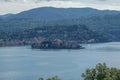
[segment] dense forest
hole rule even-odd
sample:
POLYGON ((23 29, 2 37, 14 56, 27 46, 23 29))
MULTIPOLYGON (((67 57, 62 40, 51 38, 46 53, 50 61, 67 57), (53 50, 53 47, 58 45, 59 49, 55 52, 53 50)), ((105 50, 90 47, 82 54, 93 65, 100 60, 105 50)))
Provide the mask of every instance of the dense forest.
POLYGON ((49 22, 50 24, 50 22, 38 20, 28 19, 12 19, 8 20, 4 19, 0 19, 0 32, 18 32, 30 29, 38 27, 42 27, 44 25, 48 25, 49 22))
POLYGON ((59 8, 45 7, 43 8, 38 8, 26 11, 16 14, 9 14, 1 16, 0 17, 0 43, 6 43, 7 40, 8 44, 10 43, 8 42, 12 43, 16 42, 18 44, 29 44, 34 42, 38 39, 46 39, 50 40, 54 39, 69 40, 73 40, 81 43, 96 42, 101 42, 116 41, 120 41, 120 34, 119 36, 120 30, 119 28, 120 24, 120 12, 118 11, 100 10, 98 10, 90 8, 67 8, 69 9, 59 8), (48 12, 50 13, 48 16, 48 12))
MULTIPOLYGON (((84 24, 88 26, 88 28, 89 28, 93 30, 100 31, 98 32, 106 33, 112 36, 113 37, 115 38, 113 40, 117 41, 116 40, 120 41, 120 34, 119 36, 120 32, 120 14, 116 14, 118 15, 109 15, 99 16, 88 18, 84 18, 80 19, 82 18, 77 19, 65 20, 61 20, 61 24, 70 24, 68 25, 75 24, 84 24)), ((60 21, 59 21, 55 23, 60 23, 60 21)))
POLYGON ((58 25, 54 26, 44 26, 40 28, 39 27, 37 28, 27 30, 19 32, 2 32, 0 33, 0 37, 1 43, 5 41, 14 41, 12 42, 16 41, 17 43, 17 41, 25 43, 28 41, 33 41, 30 43, 32 43, 36 40, 46 39, 48 40, 52 40, 57 39, 69 41, 69 40, 74 41, 81 43, 87 43, 102 42, 107 42, 112 40, 110 36, 106 34, 101 33, 96 31, 91 30, 84 25, 73 25, 69 26, 63 25, 65 26, 61 25, 58 25))
POLYGON ((119 36, 120 30, 119 28, 120 24, 120 15, 118 14, 116 15, 110 15, 100 16, 88 18, 84 18, 72 19, 59 20, 55 21, 45 21, 41 20, 27 19, 15 19, 5 20, 1 19, 0 22, 0 32, 22 32, 26 30, 37 28, 41 28, 45 26, 57 26, 55 25, 66 26, 77 25, 82 24, 86 25, 89 29, 97 31, 104 34, 110 35, 114 42, 115 41, 119 41, 120 39, 120 34, 119 36))

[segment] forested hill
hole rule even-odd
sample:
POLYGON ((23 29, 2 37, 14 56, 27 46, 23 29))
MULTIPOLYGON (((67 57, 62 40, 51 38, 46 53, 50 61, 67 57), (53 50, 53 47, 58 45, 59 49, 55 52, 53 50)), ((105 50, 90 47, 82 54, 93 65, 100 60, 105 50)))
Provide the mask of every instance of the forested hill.
POLYGON ((73 25, 69 26, 63 25, 65 26, 61 25, 63 26, 55 25, 57 26, 46 26, 39 28, 32 29, 21 32, 12 33, 8 32, 8 33, 3 32, 5 33, 1 33, 0 38, 2 40, 10 41, 13 40, 23 40, 21 41, 27 40, 31 40, 35 38, 37 39, 41 37, 42 38, 44 38, 48 40, 61 39, 61 40, 74 41, 81 43, 85 43, 100 42, 106 42, 111 41, 111 37, 105 34, 94 31, 89 29, 84 25, 73 25))
POLYGON ((118 28, 120 21, 120 16, 119 18, 120 11, 104 10, 100 10, 89 8, 59 8, 47 7, 43 7, 41 8, 37 8, 26 11, 20 12, 22 13, 14 14, 8 14, 0 16, 1 17, 0 22, 0 31, 5 32, 17 32, 26 30, 38 27, 46 26, 57 25, 55 24, 62 25, 74 25, 82 24, 86 25, 90 28, 94 30, 96 29, 101 30, 104 28, 106 28, 108 29, 112 27, 113 28, 117 26, 118 28))
MULTIPOLYGON (((51 26, 57 27, 59 30, 59 27, 63 26, 69 29, 69 28, 71 28, 66 26, 77 25, 83 24, 85 25, 92 31, 97 31, 97 33, 101 33, 105 35, 103 36, 109 35, 113 41, 120 41, 120 11, 102 10, 98 10, 90 8, 58 8, 48 7, 44 7, 42 8, 38 8, 26 11, 16 14, 9 14, 2 16, 0 16, 1 17, 0 22, 0 32, 7 33, 15 33, 17 35, 18 35, 17 33, 21 33, 25 31, 29 32, 29 30, 34 30, 36 28, 41 29, 39 28, 44 28, 45 26, 49 27, 48 29, 53 31, 51 26)), ((88 37, 89 33, 88 35, 86 35, 86 32, 80 31, 84 33, 81 34, 81 36, 84 35, 84 37, 88 37)), ((45 35, 43 36, 44 38, 47 33, 41 33, 45 35)), ((64 36, 61 36, 61 38, 64 38, 64 36)), ((22 34, 27 36, 29 35, 24 34, 22 34)), ((57 34, 53 36, 58 36, 57 34)), ((90 36, 89 37, 93 38, 94 37, 90 36)), ((29 34, 31 33, 31 35, 32 35, 31 31, 29 34)), ((107 41, 109 38, 105 40, 107 41)), ((62 29, 63 31, 65 30, 63 29, 62 29)), ((103 39, 105 39, 104 37, 103 39)), ((37 33, 36 34, 37 36, 37 33)))
POLYGON ((120 32, 120 14, 115 14, 117 15, 110 15, 98 16, 89 18, 85 18, 79 19, 81 18, 77 19, 65 20, 57 21, 55 22, 56 24, 61 23, 61 26, 63 24, 67 24, 71 25, 72 23, 72 25, 77 24, 84 24, 88 26, 88 28, 90 28, 92 30, 98 31, 104 33, 106 33, 114 37, 114 40, 116 40, 120 41, 120 34, 119 36, 120 32))

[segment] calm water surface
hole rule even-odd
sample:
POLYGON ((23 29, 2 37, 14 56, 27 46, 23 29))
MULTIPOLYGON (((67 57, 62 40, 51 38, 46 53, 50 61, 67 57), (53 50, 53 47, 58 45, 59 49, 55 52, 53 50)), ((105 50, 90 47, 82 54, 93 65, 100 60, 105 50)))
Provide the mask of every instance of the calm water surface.
POLYGON ((82 80, 81 75, 81 73, 85 71, 86 68, 90 68, 95 66, 96 64, 100 62, 102 63, 104 62, 111 66, 115 67, 120 68, 120 42, 113 42, 109 43, 93 44, 91 44, 83 45, 87 48, 86 49, 80 50, 33 50, 28 47, 1 47, 0 50, 0 80, 36 80, 41 76, 45 78, 58 75, 62 80, 82 80))

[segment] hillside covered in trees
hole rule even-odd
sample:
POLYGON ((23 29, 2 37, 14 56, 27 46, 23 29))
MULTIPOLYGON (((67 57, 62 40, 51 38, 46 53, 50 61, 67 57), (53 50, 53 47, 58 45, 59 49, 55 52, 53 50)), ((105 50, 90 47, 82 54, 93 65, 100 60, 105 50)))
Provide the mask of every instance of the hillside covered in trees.
MULTIPOLYGON (((109 15, 99 16, 88 18, 84 18, 80 19, 82 18, 77 19, 65 20, 61 20, 61 24, 67 24, 71 25, 72 23, 72 25, 77 24, 84 24, 88 26, 88 28, 89 28, 93 30, 100 31, 98 32, 106 33, 112 36, 113 37, 115 38, 112 40, 117 41, 115 40, 120 41, 120 34, 119 36, 120 32, 120 14, 116 14, 118 15, 109 15)), ((60 21, 55 22, 58 23, 60 23, 60 21)))
POLYGON ((20 12, 22 13, 14 14, 8 14, 0 16, 0 31, 7 32, 5 31, 9 32, 24 31, 22 30, 30 29, 38 27, 49 26, 58 24, 59 25, 74 25, 82 24, 86 25, 90 28, 94 30, 98 30, 102 31, 104 29, 109 29, 113 28, 113 29, 120 26, 119 21, 120 23, 120 11, 106 10, 100 10, 89 8, 59 8, 47 7, 43 7, 41 8, 31 9, 31 10, 20 12))
POLYGON ((26 11, 16 14, 11 14, 0 16, 0 37, 1 41, 5 41, 14 40, 17 42, 18 40, 27 43, 24 41, 34 41, 33 38, 37 38, 53 39, 70 40, 74 40, 81 43, 94 42, 101 42, 116 41, 120 41, 120 34, 119 36, 120 30, 119 28, 120 24, 120 11, 100 10, 89 8, 67 8, 69 9, 63 8, 56 8, 48 7, 44 7, 42 8, 38 8, 26 11), (48 16, 48 12, 50 13, 48 16))
POLYGON ((103 42, 107 42, 112 40, 110 36, 106 34, 100 33, 89 29, 87 26, 83 25, 74 25, 68 26, 64 25, 63 27, 63 25, 59 26, 61 25, 58 25, 54 26, 44 26, 40 28, 39 27, 37 28, 27 30, 20 32, 1 32, 0 35, 1 44, 3 43, 1 42, 9 41, 7 42, 12 41, 13 41, 13 44, 15 40, 17 44, 17 41, 20 42, 22 41, 22 43, 26 43, 28 41, 33 41, 28 43, 33 43, 36 39, 36 41, 40 39, 40 40, 44 39, 51 40, 57 39, 69 41, 75 41, 81 43, 88 43, 103 42))

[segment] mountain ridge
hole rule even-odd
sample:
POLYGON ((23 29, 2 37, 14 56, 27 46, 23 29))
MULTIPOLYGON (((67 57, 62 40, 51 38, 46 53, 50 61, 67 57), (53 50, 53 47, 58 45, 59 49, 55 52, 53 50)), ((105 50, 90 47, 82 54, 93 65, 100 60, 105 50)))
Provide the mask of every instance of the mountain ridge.
POLYGON ((99 10, 92 8, 87 7, 83 8, 63 8, 47 7, 39 7, 41 8, 36 8, 21 12, 17 14, 12 15, 7 17, 9 19, 15 19, 15 18, 19 19, 23 18, 28 19, 34 19, 45 20, 49 21, 50 20, 56 20, 69 19, 82 18, 97 16, 109 15, 114 14, 120 14, 120 11, 108 10, 99 10))
POLYGON ((65 9, 61 8, 46 7, 42 8, 38 8, 26 11, 10 16, 9 16, 2 20, 1 18, 0 21, 0 31, 3 32, 23 32, 21 31, 37 28, 41 28, 45 26, 56 26, 56 27, 60 25, 66 26, 75 25, 83 24, 87 26, 92 30, 93 30, 107 34, 113 37, 115 41, 116 40, 120 40, 120 35, 119 37, 120 29, 119 30, 120 22, 120 11, 99 10, 88 8, 67 8, 65 9), (54 12, 54 11, 58 11, 59 12, 54 12), (79 12, 81 13, 78 13, 79 12))

